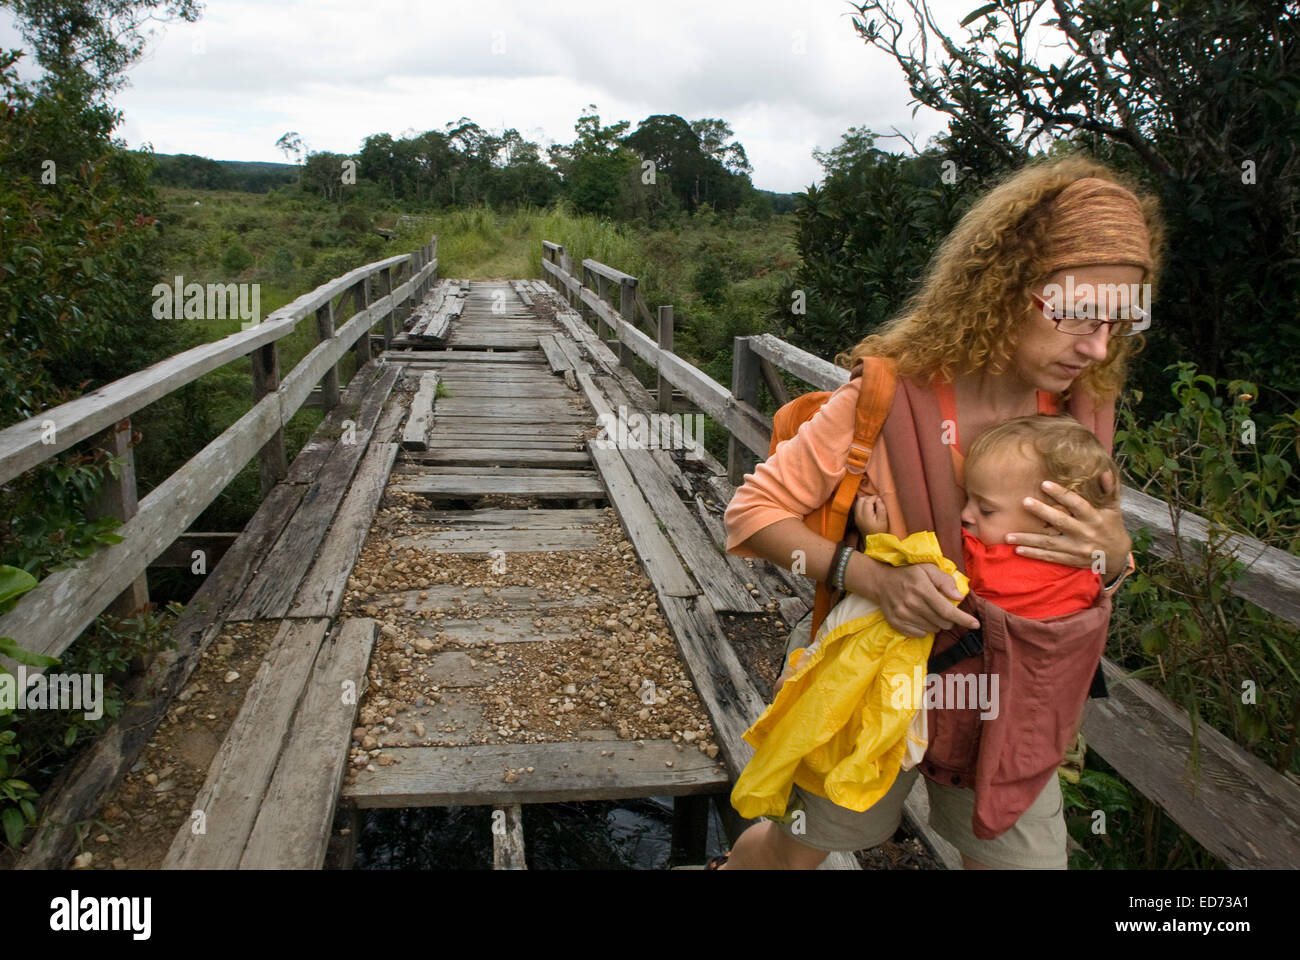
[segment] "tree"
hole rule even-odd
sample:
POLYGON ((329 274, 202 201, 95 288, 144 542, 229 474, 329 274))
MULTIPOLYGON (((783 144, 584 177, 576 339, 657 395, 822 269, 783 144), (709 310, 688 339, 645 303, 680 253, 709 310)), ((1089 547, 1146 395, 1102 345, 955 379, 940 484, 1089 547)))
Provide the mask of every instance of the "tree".
MULTIPOLYGON (((1261 404, 1281 414, 1300 391, 1300 329, 1292 319, 1300 289, 1300 79, 1295 0, 1168 0, 1162 3, 1022 0, 985 3, 965 18, 968 36, 963 42, 939 31, 924 0, 857 3, 853 26, 867 44, 890 55, 903 71, 915 101, 949 115, 943 150, 967 179, 983 182, 1053 148, 1085 149, 1137 177, 1160 196, 1168 228, 1168 252, 1155 332, 1148 333, 1142 378, 1154 384, 1173 360, 1191 359, 1208 374, 1267 383, 1261 404)), ((1167 391, 1149 390, 1146 403, 1164 402, 1167 391)))
POLYGON ((178 20, 196 22, 203 9, 198 0, 9 0, 23 38, 34 50, 36 60, 48 73, 66 76, 77 73, 87 78, 95 90, 107 93, 121 86, 126 68, 143 53, 148 38, 140 32, 146 23, 178 20))

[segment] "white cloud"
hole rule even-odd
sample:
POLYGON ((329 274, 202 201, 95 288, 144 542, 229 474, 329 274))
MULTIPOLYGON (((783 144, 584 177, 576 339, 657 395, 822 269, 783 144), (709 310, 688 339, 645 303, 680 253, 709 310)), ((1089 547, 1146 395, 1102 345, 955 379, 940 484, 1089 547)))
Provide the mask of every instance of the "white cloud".
MULTIPOLYGON (((283 160, 273 144, 287 130, 296 130, 313 149, 353 153, 368 134, 436 130, 464 115, 490 130, 511 127, 542 143, 571 141, 576 118, 593 102, 605 124, 663 113, 725 119, 748 152, 757 186, 778 191, 801 190, 821 176, 810 151, 832 147, 853 124, 886 133, 894 126, 923 141, 944 127, 943 118, 923 109, 914 121, 901 72, 891 58, 865 45, 851 26, 852 5, 838 0, 715 2, 606 3, 577 0, 562 4, 365 0, 209 0, 199 23, 162 25, 116 101, 125 118, 119 133, 134 147, 150 141, 156 151, 196 153, 220 159, 283 160)), ((939 0, 940 22, 951 23, 970 8, 971 0, 939 0)), ((0 42, 15 42, 12 22, 0 23, 0 42)))

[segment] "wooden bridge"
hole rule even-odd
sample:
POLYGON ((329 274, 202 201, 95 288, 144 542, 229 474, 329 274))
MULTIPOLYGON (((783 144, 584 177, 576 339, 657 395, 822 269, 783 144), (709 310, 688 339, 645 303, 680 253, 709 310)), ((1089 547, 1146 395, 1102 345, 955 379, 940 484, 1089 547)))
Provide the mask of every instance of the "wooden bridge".
MULTIPOLYGON (((0 433, 0 483, 86 439, 123 456, 126 466, 100 506, 123 520, 123 541, 44 581, 0 620, 0 634, 37 653, 61 655, 103 609, 133 610, 148 600, 145 569, 163 563, 212 562, 173 632, 178 647, 156 658, 113 726, 69 767, 42 800, 41 825, 18 866, 66 866, 75 852, 78 824, 96 816, 169 733, 199 728, 214 737, 197 779, 162 790, 174 837, 158 861, 163 867, 312 868, 349 863, 359 808, 492 805, 496 866, 523 866, 522 803, 674 796, 674 839, 683 858, 699 859, 710 798, 733 836, 744 825, 726 803, 730 786, 752 752, 741 738, 769 693, 751 637, 782 635, 809 609, 812 584, 775 566, 725 555, 722 512, 744 473, 767 448, 771 422, 757 409, 760 384, 784 401, 782 370, 821 390, 843 383, 845 372, 771 336, 737 338, 730 391, 672 352, 673 308, 647 309, 631 276, 589 259, 576 271, 560 244, 543 244, 543 280, 437 280, 436 239, 416 252, 367 265, 315 289, 249 329, 181 354, 0 433), (255 402, 251 410, 137 504, 128 438, 132 413, 212 370, 251 353, 255 402), (238 536, 195 533, 191 524, 254 456, 262 472, 263 502, 238 536), (328 411, 309 443, 288 463, 282 430, 297 410, 313 403, 328 411), (281 378, 277 342, 313 314, 320 343, 281 378), (695 410, 718 422, 732 437, 727 466, 704 450, 695 410), (356 370, 343 388, 338 366, 352 352, 356 370)), ((1091 745, 1210 850, 1234 867, 1300 865, 1300 787, 1202 725, 1200 779, 1186 774, 1191 725, 1182 710, 1107 662, 1112 698, 1092 704, 1083 729, 1091 745)), ((1243 593, 1266 609, 1297 623, 1296 559, 1240 537, 1236 547, 1254 564, 1243 593)), ((1155 530, 1157 552, 1175 548, 1173 529, 1161 502, 1125 489, 1126 516, 1155 530)), ((919 783, 906 804, 908 822, 942 865, 960 866, 960 856, 926 825, 926 793, 919 783)), ((839 854, 825 868, 857 869, 855 858, 839 854)), ((1181 536, 1206 536, 1184 520, 1181 536)))

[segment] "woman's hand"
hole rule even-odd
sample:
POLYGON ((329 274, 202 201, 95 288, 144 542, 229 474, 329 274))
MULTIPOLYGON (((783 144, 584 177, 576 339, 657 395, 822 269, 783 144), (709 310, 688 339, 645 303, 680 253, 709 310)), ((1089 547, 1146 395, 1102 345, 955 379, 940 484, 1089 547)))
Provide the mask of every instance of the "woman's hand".
MULTIPOLYGON (((1044 481, 1041 488, 1058 506, 1027 497, 1025 504, 1026 509, 1060 532, 1051 536, 1039 533, 1015 533, 1007 535, 1007 542, 1017 544, 1017 554, 1076 567, 1093 567, 1108 583, 1124 568, 1127 555, 1132 550, 1132 541, 1124 527, 1120 506, 1098 509, 1078 494, 1069 491, 1050 481, 1044 481)), ((1114 487, 1115 479, 1108 471, 1102 479, 1103 488, 1108 492, 1114 487)))
POLYGON ((956 626, 966 629, 978 629, 980 625, 978 620, 955 606, 954 601, 961 599, 955 579, 932 563, 912 564, 896 567, 855 552, 850 562, 846 583, 849 590, 864 596, 878 604, 885 619, 893 629, 907 637, 920 637, 956 626))

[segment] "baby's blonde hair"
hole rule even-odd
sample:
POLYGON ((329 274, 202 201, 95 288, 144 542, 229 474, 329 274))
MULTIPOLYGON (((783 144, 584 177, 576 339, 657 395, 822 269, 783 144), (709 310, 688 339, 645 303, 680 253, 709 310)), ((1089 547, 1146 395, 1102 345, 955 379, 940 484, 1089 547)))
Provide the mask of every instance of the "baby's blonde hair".
POLYGON ((965 459, 965 468, 984 457, 1003 452, 1012 444, 1019 444, 1022 451, 1027 447, 1037 459, 1047 479, 1081 496, 1096 508, 1113 506, 1118 500, 1120 472, 1114 459, 1107 454, 1093 433, 1071 416, 1064 414, 1051 415, 1040 414, 1009 419, 987 430, 973 442, 965 459), (1111 472, 1114 483, 1109 494, 1102 487, 1102 478, 1107 471, 1111 472))

